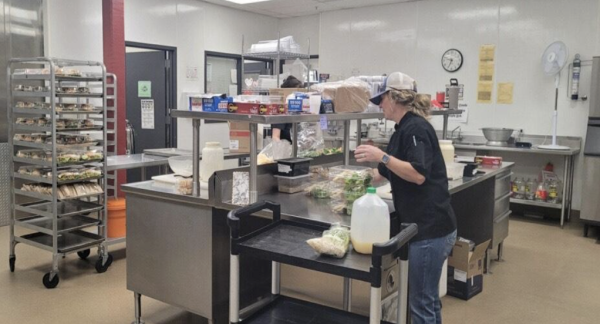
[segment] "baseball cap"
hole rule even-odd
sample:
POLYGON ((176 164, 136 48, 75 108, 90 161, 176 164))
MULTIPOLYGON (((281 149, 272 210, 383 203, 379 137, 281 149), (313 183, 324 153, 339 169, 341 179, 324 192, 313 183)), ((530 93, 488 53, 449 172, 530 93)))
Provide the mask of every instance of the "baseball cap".
POLYGON ((379 93, 371 98, 369 99, 373 104, 378 105, 380 104, 382 99, 382 95, 391 90, 408 90, 417 91, 416 82, 413 78, 403 73, 399 72, 393 72, 385 79, 382 87, 383 91, 379 93))

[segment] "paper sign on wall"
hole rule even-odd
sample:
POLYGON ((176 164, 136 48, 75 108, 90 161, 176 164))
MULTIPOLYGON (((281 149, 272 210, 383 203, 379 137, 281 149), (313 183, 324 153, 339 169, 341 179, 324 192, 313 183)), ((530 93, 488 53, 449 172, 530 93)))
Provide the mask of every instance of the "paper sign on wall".
POLYGON ((492 101, 493 86, 495 67, 495 45, 489 44, 480 46, 479 59, 478 79, 477 94, 477 103, 491 103, 492 101))
POLYGON ((510 82, 506 83, 498 83, 498 87, 497 102, 499 104, 512 104, 513 102, 513 97, 514 83, 510 82))
POLYGON ((468 121, 468 116, 469 112, 468 105, 465 103, 459 103, 458 108, 459 110, 463 110, 464 111, 460 114, 453 114, 449 115, 449 120, 454 122, 467 123, 468 121))
POLYGON ((142 129, 153 129, 155 128, 154 117, 154 100, 152 99, 142 99, 141 102, 141 113, 142 129))
POLYGON ((138 81, 138 97, 143 97, 147 98, 151 97, 151 81, 138 81))
POLYGON ((477 95, 477 103, 491 103, 492 101, 493 82, 478 82, 477 95))

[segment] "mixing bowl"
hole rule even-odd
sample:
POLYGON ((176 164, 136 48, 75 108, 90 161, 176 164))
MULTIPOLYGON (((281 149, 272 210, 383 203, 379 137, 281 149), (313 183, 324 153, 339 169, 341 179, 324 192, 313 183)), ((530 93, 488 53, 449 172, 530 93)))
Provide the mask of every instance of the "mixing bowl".
POLYGON ((483 133, 485 137, 488 141, 487 145, 508 145, 508 141, 513 133, 515 129, 503 128, 482 128, 483 133))

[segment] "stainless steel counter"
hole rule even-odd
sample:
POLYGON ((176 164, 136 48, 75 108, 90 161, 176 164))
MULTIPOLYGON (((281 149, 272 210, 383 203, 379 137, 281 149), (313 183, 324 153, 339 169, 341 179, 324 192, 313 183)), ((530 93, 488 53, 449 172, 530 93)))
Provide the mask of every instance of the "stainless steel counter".
POLYGON ((479 173, 473 177, 464 177, 461 179, 449 181, 449 192, 453 194, 460 191, 470 187, 497 175, 505 172, 514 166, 514 162, 503 162, 500 167, 481 166, 477 169, 479 173))
POLYGON ((455 143, 454 145, 455 149, 466 150, 488 151, 511 152, 531 154, 559 155, 562 156, 571 156, 576 155, 580 153, 580 147, 571 147, 567 150, 555 150, 541 149, 537 147, 537 145, 532 146, 532 148, 518 148, 514 146, 508 146, 504 147, 498 146, 491 146, 483 144, 472 143, 466 144, 455 143))
POLYGON ((122 191, 129 194, 130 193, 173 201, 205 206, 214 206, 213 202, 209 199, 208 192, 203 191, 200 197, 179 194, 173 185, 165 184, 153 180, 140 182, 121 185, 122 191))
MULTIPOLYGON (((148 155, 168 157, 177 156, 187 155, 191 155, 194 153, 190 150, 181 149, 175 148, 162 148, 158 149, 147 149, 143 152, 148 155)), ((249 153, 231 153, 228 149, 224 149, 224 159, 240 159, 244 158, 249 157, 249 153)), ((200 152, 200 159, 202 158, 202 154, 200 152)))
POLYGON ((110 156, 107 159, 107 171, 140 168, 156 166, 162 166, 168 164, 168 159, 167 157, 144 154, 132 154, 128 155, 124 155, 110 156))

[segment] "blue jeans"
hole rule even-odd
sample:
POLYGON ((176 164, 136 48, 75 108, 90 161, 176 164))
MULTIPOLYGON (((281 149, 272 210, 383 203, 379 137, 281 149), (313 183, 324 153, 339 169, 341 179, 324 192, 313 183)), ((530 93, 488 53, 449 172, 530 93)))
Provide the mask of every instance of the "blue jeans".
POLYGON ((441 238, 428 239, 411 243, 409 249, 409 302, 411 313, 412 324, 442 324, 441 311, 441 303, 439 297, 439 282, 443 264, 451 251, 456 239, 457 232, 455 231, 441 238))

